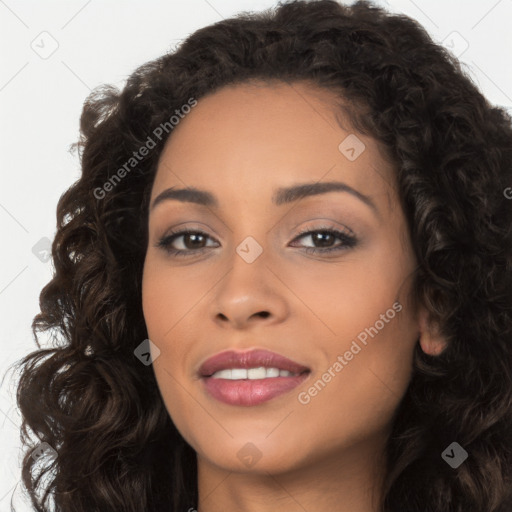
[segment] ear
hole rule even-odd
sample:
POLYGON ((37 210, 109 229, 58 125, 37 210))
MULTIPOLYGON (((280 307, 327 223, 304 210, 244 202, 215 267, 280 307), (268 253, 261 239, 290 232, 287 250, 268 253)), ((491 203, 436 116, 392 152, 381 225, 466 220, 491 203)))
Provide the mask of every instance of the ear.
POLYGON ((419 311, 419 327, 420 333, 419 342, 422 350, 425 353, 432 356, 437 356, 443 352, 447 346, 448 343, 444 336, 440 333, 439 326, 434 322, 432 320, 427 310, 422 306, 419 311))

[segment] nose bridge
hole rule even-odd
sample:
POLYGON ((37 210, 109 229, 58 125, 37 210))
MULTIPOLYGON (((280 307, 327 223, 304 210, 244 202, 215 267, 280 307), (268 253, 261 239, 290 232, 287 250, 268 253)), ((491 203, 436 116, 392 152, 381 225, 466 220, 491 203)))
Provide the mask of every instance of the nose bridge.
POLYGON ((282 241, 277 239, 281 231, 279 225, 282 219, 278 219, 261 210, 262 206, 257 204, 251 205, 248 201, 243 201, 232 225, 231 240, 233 252, 229 257, 229 263, 232 267, 230 274, 238 279, 253 281, 255 284, 267 287, 271 291, 281 287, 279 280, 276 276, 279 255, 273 253, 273 248, 281 245, 282 241))
POLYGON ((268 249, 268 244, 265 236, 260 230, 257 234, 254 230, 247 230, 238 234, 238 241, 235 234, 233 248, 234 250, 229 259, 231 270, 227 276, 229 281, 233 281, 236 286, 249 286, 251 290, 255 293, 267 282, 269 272, 267 268, 269 258, 268 249))
POLYGON ((265 217, 265 213, 262 209, 261 205, 256 204, 252 205, 246 200, 242 200, 237 206, 232 234, 232 240, 235 253, 233 255, 233 263, 239 259, 247 265, 251 265, 260 260, 260 266, 262 261, 267 259, 268 242, 270 233, 265 217))

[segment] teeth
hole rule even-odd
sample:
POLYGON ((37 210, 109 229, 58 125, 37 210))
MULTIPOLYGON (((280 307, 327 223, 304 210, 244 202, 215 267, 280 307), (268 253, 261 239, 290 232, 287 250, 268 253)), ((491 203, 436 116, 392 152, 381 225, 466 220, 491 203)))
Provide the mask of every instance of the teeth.
POLYGON ((258 367, 260 368, 255 368, 247 369, 247 378, 250 379, 262 379, 266 378, 266 368, 264 367, 258 367))
POLYGON ((211 376, 215 378, 231 379, 232 377, 232 370, 230 369, 227 369, 216 372, 211 376))
POLYGON ((224 379, 235 380, 249 379, 250 380, 283 377, 296 376, 297 374, 288 371, 275 368, 257 367, 259 368, 242 369, 240 368, 226 369, 215 372, 211 377, 224 379))
POLYGON ((247 369, 232 369, 231 372, 232 372, 231 379, 234 380, 242 379, 246 379, 248 378, 248 374, 247 369))
POLYGON ((276 377, 280 376, 280 370, 277 368, 267 368, 266 371, 266 376, 269 377, 276 377))

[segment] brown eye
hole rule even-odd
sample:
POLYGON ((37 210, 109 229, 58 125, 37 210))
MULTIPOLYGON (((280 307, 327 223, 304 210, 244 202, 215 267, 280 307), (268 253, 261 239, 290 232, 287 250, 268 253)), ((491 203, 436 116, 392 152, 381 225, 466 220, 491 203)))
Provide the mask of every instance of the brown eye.
POLYGON ((357 244, 357 238, 352 234, 347 233, 331 228, 320 228, 313 230, 306 230, 300 233, 300 234, 294 241, 304 238, 305 239, 310 238, 313 242, 313 247, 305 247, 304 250, 311 253, 325 253, 333 251, 338 251, 350 249, 357 244), (333 245, 336 239, 342 241, 336 245, 333 245))
POLYGON ((211 239, 207 234, 200 231, 186 230, 172 233, 171 233, 161 238, 157 245, 159 247, 163 249, 170 254, 178 256, 189 255, 196 254, 206 249, 205 243, 207 239, 211 239), (182 239, 177 245, 182 246, 177 248, 174 246, 175 241, 182 239))

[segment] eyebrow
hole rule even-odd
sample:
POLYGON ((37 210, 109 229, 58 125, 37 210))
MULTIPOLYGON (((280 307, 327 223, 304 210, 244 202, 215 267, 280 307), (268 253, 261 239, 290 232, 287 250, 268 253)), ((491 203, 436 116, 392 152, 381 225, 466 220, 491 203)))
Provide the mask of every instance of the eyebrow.
MULTIPOLYGON (((346 192, 356 197, 372 209, 377 216, 379 216, 379 212, 374 202, 367 196, 344 183, 335 181, 329 182, 319 182, 305 183, 276 189, 272 197, 272 202, 277 206, 288 204, 303 198, 323 194, 334 191, 339 192, 346 192)), ((152 210, 159 204, 167 200, 176 200, 182 202, 188 202, 209 207, 219 208, 219 200, 210 192, 193 187, 189 187, 178 189, 171 187, 160 193, 154 200, 150 209, 152 210)))

